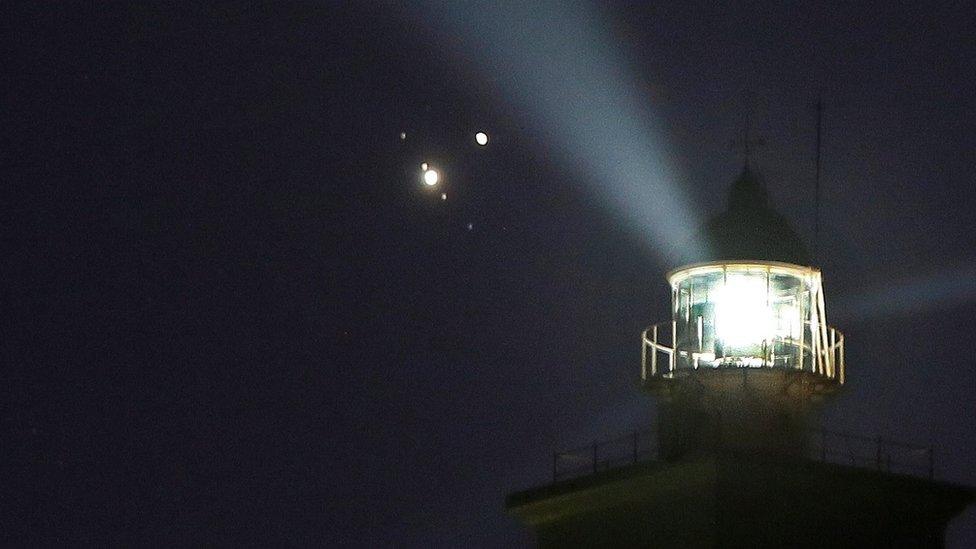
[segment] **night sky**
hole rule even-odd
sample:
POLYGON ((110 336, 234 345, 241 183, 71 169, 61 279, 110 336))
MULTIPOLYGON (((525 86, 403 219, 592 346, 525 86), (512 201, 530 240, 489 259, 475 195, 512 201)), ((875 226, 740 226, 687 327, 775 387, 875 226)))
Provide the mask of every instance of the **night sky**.
MULTIPOLYGON (((0 147, 2 267, 3 477, 2 543, 8 544, 440 546, 517 546, 532 543, 528 533, 504 512, 504 494, 549 481, 552 452, 649 426, 655 419, 654 399, 638 391, 641 329, 668 319, 670 294, 664 277, 688 232, 721 210, 744 157, 729 146, 750 116, 753 135, 767 142, 751 155, 777 207, 812 246, 816 99, 823 96, 822 228, 816 257, 826 284, 828 322, 847 333, 848 385, 822 414, 827 427, 936 446, 938 479, 976 486, 976 335, 976 7, 971 3, 725 5, 702 2, 566 5, 311 2, 222 7, 4 4, 0 9, 3 49, 0 147), (434 190, 421 184, 421 161, 437 167, 443 179, 434 190), (474 131, 491 136, 486 148, 474 143, 474 131)), ((976 545, 976 511, 972 508, 949 529, 950 547, 976 545)))

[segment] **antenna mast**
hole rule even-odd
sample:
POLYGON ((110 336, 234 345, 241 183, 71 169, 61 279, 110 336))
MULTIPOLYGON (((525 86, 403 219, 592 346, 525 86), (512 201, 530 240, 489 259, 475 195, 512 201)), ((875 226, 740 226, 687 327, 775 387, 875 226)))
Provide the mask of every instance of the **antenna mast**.
POLYGON ((821 171, 821 140, 822 120, 823 106, 822 97, 818 97, 816 105, 817 117, 816 136, 815 199, 815 224, 813 244, 813 257, 815 261, 818 256, 819 248, 820 218, 820 193, 821 171))

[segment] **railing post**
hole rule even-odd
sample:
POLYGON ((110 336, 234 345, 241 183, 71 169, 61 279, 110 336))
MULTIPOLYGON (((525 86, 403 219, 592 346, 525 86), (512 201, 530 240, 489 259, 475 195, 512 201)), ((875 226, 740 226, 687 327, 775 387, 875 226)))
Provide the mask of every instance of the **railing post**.
POLYGON ((844 373, 844 370, 847 366, 844 365, 844 341, 842 338, 840 341, 840 384, 843 385, 844 383, 844 378, 847 374, 844 373))
POLYGON ((671 326, 671 352, 669 356, 669 373, 673 374, 676 368, 676 321, 672 319, 671 326))
POLYGON ((646 362, 647 346, 647 329, 642 333, 641 350, 641 377, 642 381, 647 381, 647 366, 646 362))
POLYGON ((830 357, 828 363, 828 377, 832 379, 836 377, 837 350, 836 333, 836 329, 830 328, 830 357))
POLYGON ((598 472, 598 443, 594 443, 593 448, 593 472, 596 473, 598 472))
POLYGON ((821 352, 822 358, 821 367, 819 373, 821 376, 826 374, 832 377, 832 375, 827 373, 826 367, 827 356, 823 347, 829 344, 826 321, 824 294, 821 280, 818 280, 817 302, 819 330, 822 343, 821 352))
POLYGON ((654 344, 652 347, 652 356, 651 365, 652 363, 651 373, 652 377, 657 375, 657 347, 656 347, 658 336, 658 329, 656 323, 652 328, 652 340, 654 344))
POLYGON ((842 335, 840 351, 840 359, 839 378, 840 384, 845 384, 845 359, 844 340, 842 335))

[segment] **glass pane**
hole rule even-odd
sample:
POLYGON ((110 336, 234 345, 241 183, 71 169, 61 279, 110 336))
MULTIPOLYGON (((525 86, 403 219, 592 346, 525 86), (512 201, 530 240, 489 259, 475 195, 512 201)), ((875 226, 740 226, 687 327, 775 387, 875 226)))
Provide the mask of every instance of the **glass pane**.
POLYGON ((720 367, 779 367, 812 369, 811 335, 815 334, 808 322, 812 295, 804 273, 772 272, 764 266, 717 265, 712 269, 701 269, 679 281, 675 290, 674 317, 677 352, 676 367, 681 368, 720 367))

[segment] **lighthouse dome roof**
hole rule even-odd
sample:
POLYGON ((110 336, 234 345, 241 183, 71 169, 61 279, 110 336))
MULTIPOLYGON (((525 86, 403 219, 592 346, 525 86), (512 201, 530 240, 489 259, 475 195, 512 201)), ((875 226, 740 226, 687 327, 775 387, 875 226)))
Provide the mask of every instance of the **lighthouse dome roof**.
POLYGON ((695 246, 690 246, 683 263, 692 263, 729 260, 753 260, 776 261, 801 265, 809 265, 810 257, 806 247, 798 234, 784 217, 772 208, 763 178, 747 163, 732 185, 728 196, 727 209, 709 220, 695 239, 695 246))

